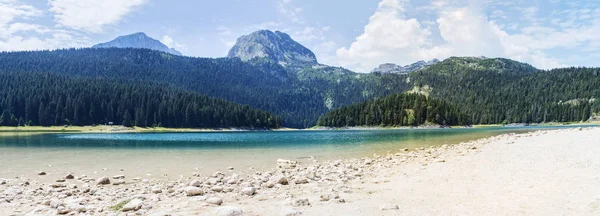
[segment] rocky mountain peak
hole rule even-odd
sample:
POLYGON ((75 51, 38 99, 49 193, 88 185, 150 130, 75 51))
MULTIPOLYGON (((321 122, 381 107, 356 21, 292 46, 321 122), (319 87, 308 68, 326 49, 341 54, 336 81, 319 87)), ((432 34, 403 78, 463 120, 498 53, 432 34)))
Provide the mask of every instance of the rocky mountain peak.
POLYGON ((315 55, 315 54, 307 48, 294 40, 287 34, 279 31, 278 31, 261 30, 239 37, 236 43, 230 50, 227 57, 237 57, 245 61, 251 60, 257 58, 267 58, 284 66, 289 67, 296 67, 301 68, 319 64, 315 55))
POLYGON ((440 62, 438 59, 434 59, 430 61, 427 61, 421 60, 411 64, 405 66, 401 66, 393 63, 387 63, 379 65, 379 66, 371 71, 374 73, 390 73, 407 74, 414 71, 420 70, 437 63, 440 62))
POLYGON ((120 36, 108 42, 102 43, 92 46, 92 48, 143 48, 155 50, 164 52, 176 55, 183 55, 178 51, 169 47, 159 41, 148 36, 142 32, 139 32, 127 35, 120 36))

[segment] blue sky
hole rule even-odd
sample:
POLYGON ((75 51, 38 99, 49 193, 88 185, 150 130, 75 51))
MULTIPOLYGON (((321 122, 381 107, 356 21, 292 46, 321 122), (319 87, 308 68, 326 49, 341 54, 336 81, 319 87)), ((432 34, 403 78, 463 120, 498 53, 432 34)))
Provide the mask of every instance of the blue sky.
POLYGON ((569 66, 600 66, 600 1, 594 0, 507 0, 503 1, 487 0, 362 0, 358 1, 338 0, 220 0, 185 1, 149 0, 47 0, 0 0, 0 51, 51 49, 73 47, 85 47, 110 40, 117 36, 142 31, 189 56, 214 57, 224 56, 239 36, 260 29, 281 30, 314 51, 321 63, 349 68, 361 72, 367 72, 379 64, 389 62, 404 65, 420 60, 443 59, 452 56, 472 56, 505 57, 529 63, 540 68, 551 68, 569 66))

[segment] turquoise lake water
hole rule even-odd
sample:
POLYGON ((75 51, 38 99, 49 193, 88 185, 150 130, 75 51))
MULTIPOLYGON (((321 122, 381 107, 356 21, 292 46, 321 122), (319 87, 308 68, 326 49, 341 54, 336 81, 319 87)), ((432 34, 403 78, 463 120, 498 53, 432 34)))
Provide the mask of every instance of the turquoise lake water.
POLYGON ((224 169, 229 166, 242 169, 251 167, 262 168, 272 168, 276 159, 281 158, 296 160, 302 160, 311 157, 321 160, 328 160, 369 156, 397 151, 402 148, 415 148, 458 143, 506 133, 522 133, 530 131, 566 128, 570 126, 554 126, 550 127, 491 127, 487 128, 368 130, 280 131, 186 133, 123 133, 101 134, 49 134, 0 136, 0 177, 21 176, 28 177, 40 170, 59 175, 70 172, 91 175, 108 174, 117 174, 120 169, 137 176, 152 178, 195 173, 207 173, 224 169))

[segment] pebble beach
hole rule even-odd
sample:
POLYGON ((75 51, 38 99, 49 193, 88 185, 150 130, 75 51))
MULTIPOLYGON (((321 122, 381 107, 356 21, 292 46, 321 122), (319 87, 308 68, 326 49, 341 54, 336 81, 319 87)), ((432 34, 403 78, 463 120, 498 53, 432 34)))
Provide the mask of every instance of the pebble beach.
POLYGON ((428 148, 407 149, 403 148, 385 155, 330 161, 320 161, 310 158, 300 161, 283 158, 273 161, 273 168, 264 170, 229 167, 211 174, 182 173, 180 178, 173 180, 151 180, 127 175, 126 171, 114 176, 89 176, 78 173, 68 173, 61 177, 49 176, 42 170, 35 174, 39 178, 31 179, 0 176, 0 215, 221 215, 225 216, 246 215, 492 215, 600 215, 600 160, 596 160, 600 152, 600 128, 575 128, 549 131, 539 131, 523 134, 508 134, 452 145, 433 146, 428 148))

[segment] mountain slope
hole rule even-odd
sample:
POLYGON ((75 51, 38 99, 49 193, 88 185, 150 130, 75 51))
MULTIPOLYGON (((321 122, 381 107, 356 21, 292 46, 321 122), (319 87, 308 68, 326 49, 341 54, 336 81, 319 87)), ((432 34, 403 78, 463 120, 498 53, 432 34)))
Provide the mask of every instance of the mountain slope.
POLYGON ((453 57, 425 69, 410 74, 410 80, 415 90, 427 89, 427 93, 432 97, 446 100, 456 105, 464 112, 470 115, 473 124, 516 123, 546 122, 555 121, 559 122, 587 120, 592 113, 600 111, 596 98, 600 98, 600 78, 597 74, 600 69, 594 68, 568 68, 543 71, 537 69, 528 64, 501 58, 494 59, 470 57, 453 57), (577 101, 577 103, 564 103, 568 101, 577 101))
POLYGON ((238 38, 236 43, 230 50, 227 57, 237 57, 245 61, 251 60, 257 58, 266 58, 272 61, 287 67, 301 68, 311 66, 318 64, 317 59, 314 53, 302 45, 295 41, 288 35, 285 33, 278 31, 273 32, 269 30, 260 30, 247 35, 242 36, 238 38))
POLYGON ((132 34, 128 35, 120 36, 111 41, 98 44, 91 47, 94 48, 143 48, 160 51, 176 55, 183 55, 178 51, 169 47, 157 40, 147 36, 146 34, 142 32, 132 34))
POLYGON ((263 111, 194 93, 184 91, 170 86, 147 82, 120 81, 102 78, 88 78, 74 77, 45 73, 0 73, 0 122, 2 126, 32 125, 50 126, 55 125, 84 125, 105 124, 111 121, 119 125, 144 127, 148 126, 179 127, 246 127, 277 128, 280 124, 280 118, 263 111))
POLYGON ((376 68, 372 70, 372 73, 391 73, 406 74, 419 70, 426 68, 430 66, 439 62, 441 62, 437 59, 434 59, 430 61, 422 61, 422 60, 409 65, 403 66, 398 65, 391 63, 382 64, 380 65, 376 68))
POLYGON ((330 109, 393 93, 405 91, 410 87, 400 75, 357 74, 349 71, 340 77, 330 76, 323 72, 315 73, 300 80, 296 73, 288 71, 278 64, 260 59, 244 62, 237 58, 222 58, 216 59, 175 56, 156 51, 144 49, 124 49, 108 48, 106 49, 78 49, 46 51, 0 53, 0 72, 51 72, 70 76, 101 77, 119 80, 138 81, 149 81, 166 83, 213 97, 221 98, 270 112, 283 118, 284 126, 301 128, 314 126, 319 115, 323 114, 330 109))

